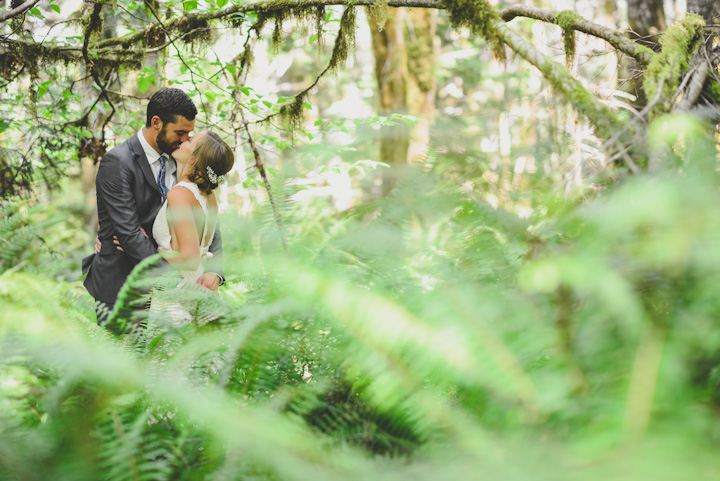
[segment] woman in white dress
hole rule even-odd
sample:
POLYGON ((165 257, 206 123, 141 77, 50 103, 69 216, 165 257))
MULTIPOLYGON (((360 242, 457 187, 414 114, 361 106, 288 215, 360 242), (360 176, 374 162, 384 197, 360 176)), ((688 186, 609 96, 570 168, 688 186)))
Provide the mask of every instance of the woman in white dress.
MULTIPOLYGON (((212 256, 209 250, 215 230, 215 224, 217 220, 218 206, 214 191, 227 175, 234 163, 234 155, 232 149, 214 132, 207 131, 197 134, 185 142, 172 154, 177 163, 178 183, 167 193, 167 199, 159 211, 153 226, 153 235, 158 245, 158 251, 164 254, 171 265, 180 271, 184 279, 194 285, 196 281, 204 272, 205 259, 212 256)), ((153 308, 166 310, 168 305, 159 305, 153 299, 153 308)), ((178 316, 187 320, 187 311, 178 316)))

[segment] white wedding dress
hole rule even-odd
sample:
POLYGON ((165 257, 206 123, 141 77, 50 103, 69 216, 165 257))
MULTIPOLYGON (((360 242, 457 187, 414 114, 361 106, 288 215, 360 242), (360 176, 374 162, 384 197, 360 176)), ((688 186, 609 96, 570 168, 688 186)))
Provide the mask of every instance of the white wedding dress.
MULTIPOLYGON (((193 271, 179 271, 186 283, 181 285, 182 289, 191 289, 197 286, 196 281, 205 273, 205 260, 213 256, 209 249, 214 237, 215 225, 210 226, 210 218, 207 206, 207 200, 200 192, 198 186, 194 183, 182 181, 175 184, 191 191, 202 209, 204 217, 204 223, 202 235, 200 239, 200 253, 202 261, 199 267, 193 271)), ((167 200, 158 211, 153 227, 152 232, 160 253, 173 252, 172 245, 172 232, 167 217, 167 200)), ((184 323, 193 319, 188 310, 188 306, 184 306, 179 303, 159 300, 156 296, 151 299, 151 312, 168 314, 172 324, 184 323)))

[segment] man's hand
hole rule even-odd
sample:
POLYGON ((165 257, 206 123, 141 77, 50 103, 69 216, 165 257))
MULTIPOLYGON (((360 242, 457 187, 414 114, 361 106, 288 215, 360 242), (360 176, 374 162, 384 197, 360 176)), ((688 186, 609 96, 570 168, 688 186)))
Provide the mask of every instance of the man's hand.
POLYGON ((204 273, 196 282, 197 284, 208 289, 213 291, 217 291, 219 287, 220 283, 220 278, 217 274, 213 273, 204 273))
MULTIPOLYGON (((119 240, 118 240, 117 236, 113 236, 113 242, 117 247, 115 248, 119 251, 124 253, 124 251, 120 244, 119 240)), ((143 228, 141 226, 140 231, 144 234, 146 238, 149 238, 147 234, 143 228)), ((96 254, 99 250, 99 241, 97 241, 96 246, 96 254)))
POLYGON ((101 249, 101 242, 99 241, 99 237, 96 236, 96 240, 94 254, 98 255, 101 249))

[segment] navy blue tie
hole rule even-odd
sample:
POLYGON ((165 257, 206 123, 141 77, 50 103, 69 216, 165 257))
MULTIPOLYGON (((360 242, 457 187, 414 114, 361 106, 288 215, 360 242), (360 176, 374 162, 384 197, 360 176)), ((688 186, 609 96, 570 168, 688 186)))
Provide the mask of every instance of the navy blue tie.
POLYGON ((167 156, 163 154, 160 158, 160 171, 158 175, 157 182, 159 188, 161 193, 162 201, 164 203, 166 199, 168 190, 169 190, 165 183, 166 167, 166 162, 167 156))

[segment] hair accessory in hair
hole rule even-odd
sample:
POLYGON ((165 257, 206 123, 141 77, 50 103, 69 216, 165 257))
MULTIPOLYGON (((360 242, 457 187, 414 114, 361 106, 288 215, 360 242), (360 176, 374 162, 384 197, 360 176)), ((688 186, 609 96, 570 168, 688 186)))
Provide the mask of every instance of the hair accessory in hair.
POLYGON ((210 166, 207 166, 208 180, 212 183, 218 185, 219 185, 225 182, 228 178, 228 174, 225 174, 218 176, 210 166))

